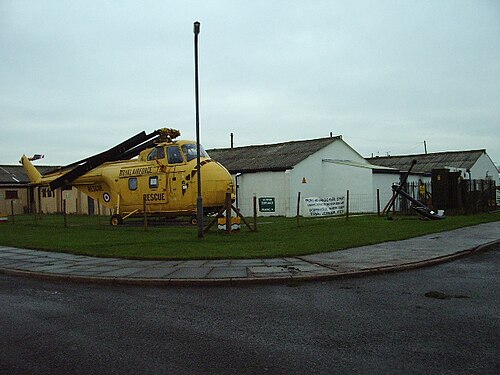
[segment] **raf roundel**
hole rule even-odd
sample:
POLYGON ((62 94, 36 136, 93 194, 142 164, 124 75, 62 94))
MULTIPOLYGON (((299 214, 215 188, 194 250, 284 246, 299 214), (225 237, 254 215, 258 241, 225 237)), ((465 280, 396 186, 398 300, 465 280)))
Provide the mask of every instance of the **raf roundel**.
POLYGON ((103 194, 103 198, 105 202, 109 202, 111 198, 109 192, 108 194, 107 192, 103 194))

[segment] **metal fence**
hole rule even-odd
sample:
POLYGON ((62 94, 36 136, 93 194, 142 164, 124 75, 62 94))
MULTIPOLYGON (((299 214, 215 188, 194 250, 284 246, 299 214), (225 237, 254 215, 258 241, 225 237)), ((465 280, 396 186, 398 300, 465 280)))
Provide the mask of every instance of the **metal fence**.
POLYGON ((496 209, 496 185, 494 180, 463 180, 459 185, 459 194, 457 198, 458 207, 457 208, 468 213, 487 212, 496 209))
MULTIPOLYGON (((339 194, 334 197, 318 197, 300 196, 293 199, 273 197, 257 197, 256 207, 255 208, 258 216, 284 216, 293 217, 297 215, 297 208, 300 216, 320 216, 343 215, 350 213, 376 213, 378 208, 377 197, 370 194, 352 194, 347 191, 343 194, 339 194), (321 201, 315 206, 323 209, 314 208, 310 201, 312 198, 321 201)), ((237 204, 239 210, 246 216, 253 216, 253 198, 239 198, 237 204)))
MULTIPOLYGON (((444 210, 448 213, 465 214, 491 211, 496 208, 495 194, 496 194, 494 181, 482 180, 464 180, 459 183, 458 188, 448 190, 444 196, 445 200, 437 201, 433 195, 431 182, 423 183, 412 182, 405 185, 405 191, 413 198, 419 201, 429 208, 437 210, 444 210)), ((340 215, 362 213, 370 213, 381 214, 388 205, 393 193, 387 190, 377 191, 373 194, 354 194, 347 192, 339 197, 345 198, 345 206, 329 213, 328 209, 317 210, 314 214, 306 200, 311 197, 302 197, 294 199, 271 197, 257 197, 256 211, 258 216, 287 216, 292 217, 297 215, 297 206, 300 205, 298 213, 302 216, 340 215), (261 204, 261 199, 265 199, 266 205, 261 204)), ((416 215, 415 211, 411 209, 411 202, 399 195, 390 211, 406 215, 416 215)), ((252 216, 254 211, 252 198, 240 199, 238 201, 238 207, 245 216, 252 216)), ((333 197, 319 197, 318 200, 325 201, 333 197)), ((328 207, 328 203, 320 202, 321 203, 328 207)))
MULTIPOLYGON (((483 212, 488 212, 496 209, 496 185, 494 180, 459 180, 446 187, 444 192, 440 190, 440 194, 433 194, 431 183, 407 183, 404 190, 411 196, 421 202, 425 205, 436 210, 441 209, 449 213, 466 214, 471 214, 483 212)), ((394 211, 404 214, 414 214, 410 202, 403 197, 398 197, 395 203, 394 211)))

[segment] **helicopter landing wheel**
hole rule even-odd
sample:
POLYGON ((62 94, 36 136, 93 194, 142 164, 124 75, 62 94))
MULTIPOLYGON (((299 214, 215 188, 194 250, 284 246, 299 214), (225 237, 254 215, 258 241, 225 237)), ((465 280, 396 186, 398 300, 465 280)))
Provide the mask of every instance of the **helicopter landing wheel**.
POLYGON ((122 216, 118 214, 113 214, 110 220, 110 224, 113 226, 118 226, 123 224, 123 220, 122 216))
POLYGON ((196 216, 191 216, 190 219, 190 224, 193 225, 197 225, 198 221, 196 216))

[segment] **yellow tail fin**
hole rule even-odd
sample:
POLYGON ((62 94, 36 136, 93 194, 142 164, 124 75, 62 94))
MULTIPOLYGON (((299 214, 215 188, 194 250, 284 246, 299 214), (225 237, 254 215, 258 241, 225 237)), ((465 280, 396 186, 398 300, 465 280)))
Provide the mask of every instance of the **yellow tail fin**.
POLYGON ((37 184, 41 183, 42 179, 42 175, 40 173, 31 162, 25 155, 23 155, 20 161, 31 183, 36 184, 37 184))

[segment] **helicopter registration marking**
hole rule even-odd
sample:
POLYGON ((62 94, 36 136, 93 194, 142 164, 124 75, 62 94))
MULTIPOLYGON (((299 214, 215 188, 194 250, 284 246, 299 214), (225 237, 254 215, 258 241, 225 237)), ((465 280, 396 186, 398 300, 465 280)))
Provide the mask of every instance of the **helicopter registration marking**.
POLYGON ((154 167, 152 166, 148 166, 150 167, 129 168, 120 169, 119 173, 119 177, 124 177, 141 175, 157 173, 161 171, 159 166, 154 167))
POLYGON ((91 192, 96 192, 103 191, 103 189, 102 185, 92 185, 88 187, 88 191, 91 192))

